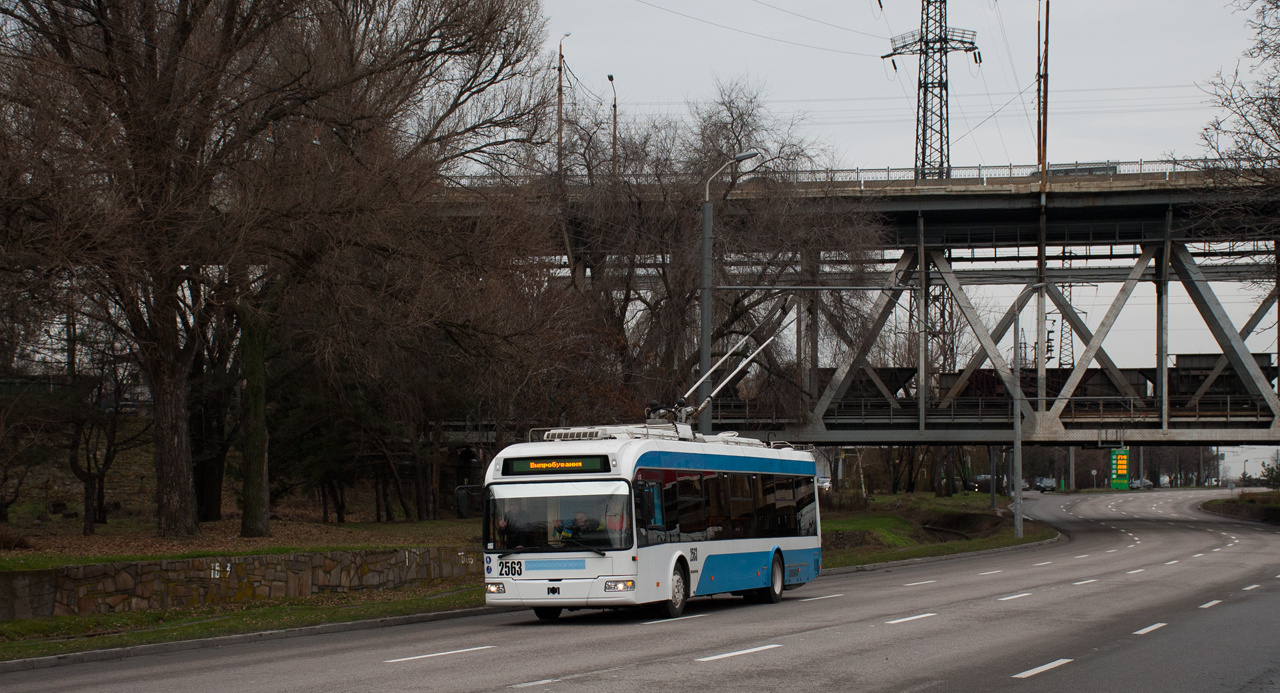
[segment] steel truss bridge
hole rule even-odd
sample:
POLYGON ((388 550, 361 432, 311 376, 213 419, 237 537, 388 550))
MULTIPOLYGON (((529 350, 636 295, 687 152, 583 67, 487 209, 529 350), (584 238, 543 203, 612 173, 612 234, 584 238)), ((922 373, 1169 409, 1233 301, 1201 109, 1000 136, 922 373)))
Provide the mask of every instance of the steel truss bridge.
MULTIPOLYGON (((849 326, 830 325, 844 343, 834 364, 820 365, 815 338, 824 315, 821 291, 796 291, 799 365, 806 414, 788 418, 762 413, 747 400, 721 399, 714 403, 715 430, 733 430, 761 438, 828 445, 939 444, 1004 444, 1013 441, 1013 407, 1022 409, 1024 442, 1062 445, 1280 443, 1280 401, 1276 389, 1278 353, 1249 353, 1244 340, 1261 326, 1277 328, 1275 288, 1254 306, 1246 324, 1234 325, 1213 287, 1226 283, 1275 282, 1276 241, 1207 242, 1198 231, 1205 203, 1216 194, 1197 165, 1172 162, 1107 162, 1053 166, 1043 195, 1035 166, 953 169, 950 179, 916 181, 912 169, 865 169, 813 176, 814 182, 882 215, 889 229, 868 322, 849 335, 849 326), (1170 325, 1169 284, 1180 283, 1220 348, 1215 354, 1192 353, 1180 346, 1170 325), (978 342, 976 354, 950 368, 940 368, 928 325, 938 311, 945 311, 978 342), (915 357, 908 365, 872 366, 873 346, 910 303, 915 357), (1154 340, 1127 341, 1113 329, 1136 289, 1146 282, 1154 286, 1155 308, 1149 317, 1154 340), (1094 329, 1070 299, 1071 286, 1108 285, 1118 292, 1094 329), (1031 336, 1028 360, 1015 370, 1010 353, 997 347, 1026 308, 1035 314, 1020 327, 1031 336), (975 287, 993 287, 1012 298, 995 325, 986 325, 974 303, 975 287), (1051 315, 1061 320, 1060 349, 1071 331, 1071 361, 1053 364, 1045 351, 1051 315), (1143 368, 1120 368, 1111 355, 1142 353, 1143 368)), ((818 281, 840 284, 834 275, 818 281)))

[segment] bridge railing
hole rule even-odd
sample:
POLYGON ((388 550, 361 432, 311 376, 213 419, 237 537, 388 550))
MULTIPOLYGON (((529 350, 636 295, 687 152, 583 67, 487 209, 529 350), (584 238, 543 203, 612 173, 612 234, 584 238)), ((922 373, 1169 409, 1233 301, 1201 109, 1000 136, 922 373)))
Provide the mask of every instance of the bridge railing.
MULTIPOLYGON (((770 171, 769 174, 796 183, 814 184, 825 183, 868 185, 973 185, 1006 184, 1012 182, 1034 182, 1039 176, 1038 164, 1009 164, 950 167, 948 178, 919 180, 913 167, 900 168, 890 167, 770 171)), ((1049 163, 1049 175, 1056 181, 1071 177, 1108 178, 1122 177, 1143 180, 1168 180, 1178 175, 1189 174, 1218 166, 1217 160, 1192 158, 1125 161, 1081 161, 1049 163)), ((468 175, 453 177, 452 183, 469 188, 488 188, 506 185, 526 186, 538 184, 553 185, 555 177, 549 174, 502 176, 496 175, 468 175)), ((588 177, 584 175, 568 174, 565 183, 573 187, 587 186, 609 180, 607 176, 588 177)), ((618 177, 631 185, 654 185, 660 182, 658 177, 647 174, 622 174, 618 177)), ((752 174, 747 173, 745 179, 749 181, 752 174)))

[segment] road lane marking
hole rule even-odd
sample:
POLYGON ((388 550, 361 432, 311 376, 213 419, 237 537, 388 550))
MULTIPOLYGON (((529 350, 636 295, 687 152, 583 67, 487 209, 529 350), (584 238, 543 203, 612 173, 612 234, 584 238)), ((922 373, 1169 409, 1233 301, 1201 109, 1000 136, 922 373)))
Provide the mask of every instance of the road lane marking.
POLYGON ((441 652, 388 660, 384 660, 384 663, 393 663, 430 658, 449 655, 476 651, 494 648, 495 646, 480 646, 464 649, 441 652))
MULTIPOLYGON (((696 615, 691 615, 672 618, 660 619, 652 621, 644 622, 641 625, 649 625, 669 623, 671 622, 691 619, 703 617, 708 614, 694 614, 696 615)), ((834 595, 838 597, 843 595, 834 595)), ((809 601, 807 600, 799 600, 802 601, 809 601)))
POLYGON ((1117 551, 1117 549, 1114 549, 1106 551, 1106 553, 1112 553, 1117 551))
POLYGON ((1179 562, 1178 560, 1172 560, 1167 562, 1163 565, 1170 565, 1175 564, 1179 562))
POLYGON ((922 581, 904 584, 903 586, 917 586, 922 585, 931 584, 936 582, 936 580, 928 580, 926 581, 922 581))
POLYGON ((1088 557, 1090 555, 1086 554, 1084 555, 1080 555, 1073 557, 1077 559, 1088 557))
POLYGON ((1197 553, 1199 554, 1195 554, 1191 557, 1202 557, 1205 555, 1202 553, 1197 553))
POLYGON ((1053 562, 1051 561, 1047 561, 1039 563, 1033 565, 1037 567, 1051 564, 1053 562))
POLYGON ((1131 544, 1126 547, 1127 548, 1133 548, 1137 545, 1135 544, 1131 544))
POLYGON ((1097 582, 1097 579, 1090 579, 1086 580, 1077 582, 1074 582, 1073 585, 1083 585, 1092 583, 1097 582))
POLYGON ((559 679, 547 679, 543 680, 535 681, 512 685, 508 686, 508 688, 519 688, 530 687, 552 683, 561 681, 559 679))
POLYGON ((990 575, 1000 573, 1003 571, 1001 570, 992 570, 994 571, 990 571, 979 573, 980 576, 990 575))
POLYGON ((999 601, 1008 601, 1028 596, 1031 596, 1031 593, 1021 593, 1019 594, 998 598, 999 601))
POLYGON ((1146 570, 1144 569, 1134 569, 1136 570, 1127 571, 1127 574, 1134 574, 1138 573, 1143 572, 1146 570))
POLYGON ((1221 551, 1221 548, 1216 548, 1212 549, 1212 552, 1216 552, 1221 551))
POLYGON ((1256 584, 1245 587, 1242 591, 1250 591, 1255 589, 1261 586, 1262 585, 1256 584))
POLYGON ((697 659, 698 662, 706 662, 758 652, 781 647, 781 644, 772 644, 754 648, 711 656, 697 659))
POLYGON ((1167 625, 1167 623, 1157 623, 1139 630, 1132 633, 1135 635, 1144 635, 1154 631, 1167 625))
POLYGON ((1071 659, 1059 659, 1055 661, 1014 675, 1012 678, 1025 679, 1061 666, 1074 661, 1071 659))
POLYGON ((886 621, 885 624, 898 624, 930 617, 938 615, 935 613, 926 613, 894 620, 886 621))
POLYGON ((1203 609, 1207 609, 1212 607, 1218 604, 1222 603, 1221 600, 1213 600, 1211 601, 1199 606, 1198 608, 1203 609))
POLYGON ((840 597, 845 596, 842 594, 835 594, 831 595, 828 595, 803 599, 798 601, 805 602, 814 601, 832 598, 840 597))

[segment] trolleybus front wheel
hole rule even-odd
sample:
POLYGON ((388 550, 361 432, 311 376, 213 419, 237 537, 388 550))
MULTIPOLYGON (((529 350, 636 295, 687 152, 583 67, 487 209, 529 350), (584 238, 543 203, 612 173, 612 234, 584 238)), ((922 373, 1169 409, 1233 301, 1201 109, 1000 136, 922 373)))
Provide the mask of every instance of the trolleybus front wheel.
POLYGON ((550 621, 558 619, 562 612, 562 608, 558 607, 534 607, 533 611, 539 620, 550 621))
POLYGON ((671 594, 670 599, 658 603, 657 609, 660 615, 667 618, 676 618, 682 615, 687 601, 688 591, 687 581, 682 564, 677 563, 670 578, 671 594))

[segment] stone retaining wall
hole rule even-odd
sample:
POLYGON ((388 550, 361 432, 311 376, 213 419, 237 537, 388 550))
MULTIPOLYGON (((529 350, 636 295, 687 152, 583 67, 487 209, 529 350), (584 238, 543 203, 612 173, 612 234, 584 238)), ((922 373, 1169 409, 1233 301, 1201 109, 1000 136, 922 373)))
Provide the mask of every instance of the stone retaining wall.
POLYGON ((79 615, 304 596, 327 592, 396 588, 439 579, 482 574, 480 552, 472 549, 415 548, 379 551, 335 551, 311 553, 128 562, 70 566, 44 570, 0 572, 0 620, 63 615, 79 615))

